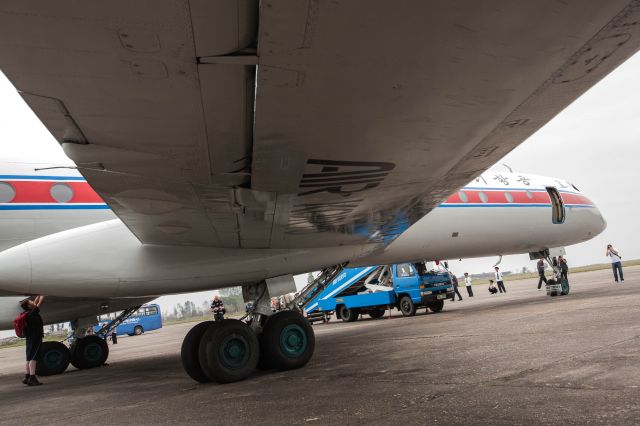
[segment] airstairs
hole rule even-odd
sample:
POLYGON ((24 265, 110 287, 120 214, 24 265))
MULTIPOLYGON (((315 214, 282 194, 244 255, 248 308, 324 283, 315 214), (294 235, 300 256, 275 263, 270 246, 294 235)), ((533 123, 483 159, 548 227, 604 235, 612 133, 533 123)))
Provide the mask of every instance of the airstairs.
POLYGON ((298 310, 302 312, 307 304, 311 301, 330 284, 335 277, 344 269, 345 264, 339 264, 323 269, 316 279, 303 288, 296 297, 287 304, 286 308, 290 310, 298 310))

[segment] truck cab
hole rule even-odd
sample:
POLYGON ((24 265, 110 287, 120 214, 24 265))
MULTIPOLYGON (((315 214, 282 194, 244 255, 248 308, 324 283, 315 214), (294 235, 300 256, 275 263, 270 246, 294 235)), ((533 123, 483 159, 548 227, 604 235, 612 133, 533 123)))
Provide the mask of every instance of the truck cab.
POLYGON ((403 315, 410 316, 414 315, 417 307, 425 307, 435 312, 441 311, 443 307, 445 299, 453 298, 454 292, 450 273, 444 269, 440 268, 433 262, 418 262, 414 263, 404 263, 391 265, 393 283, 393 287, 396 294, 397 304, 397 308, 401 311, 403 315))

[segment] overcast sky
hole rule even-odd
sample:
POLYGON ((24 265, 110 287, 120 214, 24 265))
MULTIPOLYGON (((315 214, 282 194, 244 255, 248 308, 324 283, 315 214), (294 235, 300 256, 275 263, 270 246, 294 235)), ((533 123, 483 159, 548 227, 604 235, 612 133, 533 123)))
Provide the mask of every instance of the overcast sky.
MULTIPOLYGON (((639 230, 640 199, 633 187, 640 175, 639 155, 640 146, 640 54, 629 60, 570 106, 496 165, 495 169, 506 171, 502 164, 506 163, 516 172, 529 173, 563 178, 575 184, 600 208, 609 225, 603 234, 588 242, 566 248, 569 262, 571 266, 607 262, 604 254, 606 243, 611 242, 617 246, 626 260, 640 257, 640 245, 635 240, 639 230)), ((10 83, 0 73, 0 161, 41 162, 60 164, 69 163, 58 144, 22 100, 10 83)), ((489 271, 498 258, 483 258, 451 262, 450 266, 457 274, 489 271)), ((199 304, 210 296, 210 292, 161 297, 164 309, 176 303, 189 299, 199 304)), ((502 262, 503 270, 518 269, 524 266, 533 267, 527 255, 505 257, 502 262)))

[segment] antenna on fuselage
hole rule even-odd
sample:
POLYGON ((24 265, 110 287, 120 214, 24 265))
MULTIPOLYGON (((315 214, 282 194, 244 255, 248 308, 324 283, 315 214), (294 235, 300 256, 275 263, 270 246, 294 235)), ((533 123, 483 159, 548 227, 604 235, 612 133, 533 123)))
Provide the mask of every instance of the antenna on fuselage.
POLYGON ((502 260, 502 255, 499 255, 499 257, 497 263, 496 262, 493 266, 494 268, 500 264, 502 260))
POLYGON ((511 167, 504 163, 503 162, 503 166, 508 169, 510 173, 513 173, 513 171, 511 167))

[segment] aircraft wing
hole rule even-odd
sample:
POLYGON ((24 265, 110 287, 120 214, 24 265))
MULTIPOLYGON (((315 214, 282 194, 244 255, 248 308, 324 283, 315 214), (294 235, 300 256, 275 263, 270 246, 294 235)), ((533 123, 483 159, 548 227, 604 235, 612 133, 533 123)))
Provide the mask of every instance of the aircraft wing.
POLYGON ((0 3, 0 67, 90 183, 137 237, 145 243, 242 248, 280 248, 334 246, 364 241, 389 242, 453 192, 508 153, 594 84, 639 49, 640 11, 638 1, 492 1, 280 0, 203 0, 90 2, 33 0, 0 3))

